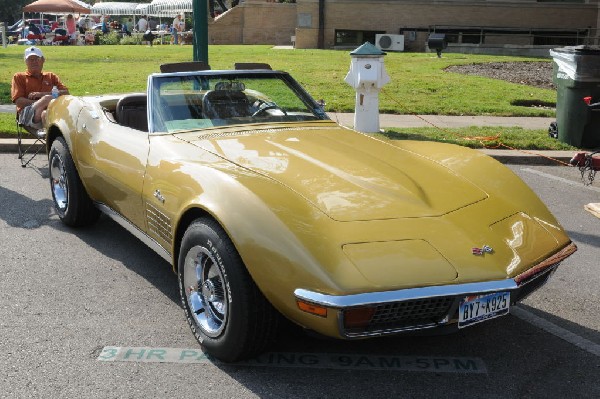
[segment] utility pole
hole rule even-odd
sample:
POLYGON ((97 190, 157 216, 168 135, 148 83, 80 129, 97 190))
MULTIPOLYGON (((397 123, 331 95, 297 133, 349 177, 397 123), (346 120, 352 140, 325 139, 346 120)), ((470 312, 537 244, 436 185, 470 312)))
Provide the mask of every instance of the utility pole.
POLYGON ((208 5, 207 0, 193 0, 192 6, 194 26, 193 31, 193 61, 202 61, 207 64, 209 63, 208 54, 208 5))

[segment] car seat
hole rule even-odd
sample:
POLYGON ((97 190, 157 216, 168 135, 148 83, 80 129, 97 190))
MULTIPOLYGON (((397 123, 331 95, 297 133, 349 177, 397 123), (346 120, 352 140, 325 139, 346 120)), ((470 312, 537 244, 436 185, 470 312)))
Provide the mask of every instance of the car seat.
POLYGON ((147 105, 147 96, 144 94, 134 94, 123 97, 119 100, 116 107, 116 120, 120 125, 147 132, 148 130, 147 105))
POLYGON ((204 119, 226 119, 238 117, 245 117, 250 116, 249 105, 248 99, 242 91, 232 90, 214 90, 208 92, 204 95, 202 105, 204 119))

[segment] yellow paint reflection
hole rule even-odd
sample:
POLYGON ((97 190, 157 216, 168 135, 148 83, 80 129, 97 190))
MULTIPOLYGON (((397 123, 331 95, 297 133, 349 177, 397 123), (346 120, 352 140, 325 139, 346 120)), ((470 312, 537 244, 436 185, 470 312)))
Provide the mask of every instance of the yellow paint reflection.
POLYGON ((522 221, 516 221, 511 227, 512 234, 513 234, 512 238, 506 239, 506 243, 513 253, 513 257, 511 261, 507 267, 507 274, 511 274, 519 265, 521 262, 521 258, 517 250, 523 246, 524 238, 524 232, 525 228, 522 221))

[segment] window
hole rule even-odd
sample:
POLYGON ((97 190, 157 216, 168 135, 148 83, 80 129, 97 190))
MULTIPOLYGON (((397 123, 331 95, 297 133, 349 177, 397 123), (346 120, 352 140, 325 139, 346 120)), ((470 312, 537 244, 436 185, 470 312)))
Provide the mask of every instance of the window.
POLYGON ((360 46, 366 42, 370 42, 371 44, 375 45, 375 40, 376 34, 380 34, 387 33, 384 31, 371 31, 349 30, 335 30, 335 46, 360 46))

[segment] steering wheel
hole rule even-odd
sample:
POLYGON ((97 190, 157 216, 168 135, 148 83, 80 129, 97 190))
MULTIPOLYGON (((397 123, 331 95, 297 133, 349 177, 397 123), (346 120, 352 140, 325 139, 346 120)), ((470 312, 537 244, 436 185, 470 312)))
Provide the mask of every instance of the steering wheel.
POLYGON ((264 113, 265 111, 273 109, 277 109, 281 111, 284 115, 288 114, 275 103, 273 102, 267 102, 262 100, 258 100, 259 104, 259 106, 258 104, 259 109, 251 115, 253 117, 258 116, 264 113))

